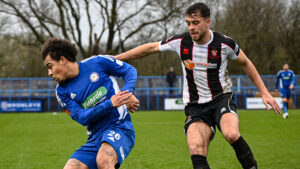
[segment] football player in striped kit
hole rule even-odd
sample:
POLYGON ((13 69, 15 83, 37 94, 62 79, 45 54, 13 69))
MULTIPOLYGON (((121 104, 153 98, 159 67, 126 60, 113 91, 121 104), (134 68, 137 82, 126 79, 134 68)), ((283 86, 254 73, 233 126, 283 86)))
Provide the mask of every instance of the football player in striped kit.
POLYGON ((210 10, 205 3, 195 3, 188 8, 186 12, 186 22, 189 32, 173 36, 164 41, 149 43, 145 44, 114 57, 121 60, 129 60, 153 54, 157 52, 170 51, 176 52, 181 60, 184 79, 183 94, 183 100, 185 104, 185 112, 186 116, 185 129, 188 144, 194 169, 210 169, 209 165, 207 161, 208 147, 215 133, 215 126, 217 126, 224 136, 227 141, 231 144, 236 153, 238 159, 244 169, 257 169, 257 163, 250 148, 247 143, 240 134, 239 125, 239 120, 234 101, 234 95, 231 88, 232 84, 227 71, 227 67, 228 59, 233 60, 240 65, 260 91, 262 94, 262 98, 267 109, 270 109, 269 105, 271 105, 276 114, 280 113, 280 108, 265 86, 255 67, 235 42, 231 38, 210 30, 210 10))

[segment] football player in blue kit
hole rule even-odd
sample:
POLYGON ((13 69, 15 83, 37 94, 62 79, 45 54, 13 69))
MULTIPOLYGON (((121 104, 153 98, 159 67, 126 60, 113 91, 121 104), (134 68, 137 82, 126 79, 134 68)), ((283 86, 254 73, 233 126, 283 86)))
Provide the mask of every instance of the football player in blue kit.
POLYGON ((132 93, 135 88, 137 76, 137 72, 135 68, 126 63, 116 59, 109 55, 104 55, 94 56, 79 62, 76 61, 77 50, 74 44, 66 40, 51 38, 42 46, 42 58, 48 70, 48 75, 58 82, 56 90, 57 99, 61 106, 70 116, 74 120, 87 127, 88 139, 86 143, 73 153, 65 165, 64 169, 112 169, 119 168, 123 161, 128 156, 134 145, 135 141, 135 133, 128 109, 133 112, 138 108, 139 102, 132 93), (121 91, 116 81, 115 76, 123 78, 125 83, 121 91))
POLYGON ((293 71, 289 69, 289 66, 286 62, 283 66, 283 70, 280 70, 277 74, 276 86, 276 90, 280 90, 283 103, 283 112, 284 110, 283 118, 288 118, 288 99, 290 99, 291 95, 291 90, 293 90, 295 84, 295 80, 294 76, 295 76, 293 71))

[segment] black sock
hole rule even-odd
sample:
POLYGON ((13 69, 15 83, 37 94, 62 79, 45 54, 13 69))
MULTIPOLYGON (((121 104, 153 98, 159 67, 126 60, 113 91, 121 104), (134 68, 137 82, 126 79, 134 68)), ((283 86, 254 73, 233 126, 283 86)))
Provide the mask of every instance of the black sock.
POLYGON ((115 169, 119 169, 120 168, 120 164, 118 162, 115 166, 115 169))
POLYGON ((192 155, 191 157, 193 165, 193 169, 210 169, 210 168, 207 162, 207 158, 204 156, 196 154, 192 155))
POLYGON ((231 144, 234 149, 236 153, 236 155, 239 161, 244 169, 257 169, 257 165, 256 160, 255 160, 252 152, 249 146, 246 142, 241 136, 237 141, 231 144))

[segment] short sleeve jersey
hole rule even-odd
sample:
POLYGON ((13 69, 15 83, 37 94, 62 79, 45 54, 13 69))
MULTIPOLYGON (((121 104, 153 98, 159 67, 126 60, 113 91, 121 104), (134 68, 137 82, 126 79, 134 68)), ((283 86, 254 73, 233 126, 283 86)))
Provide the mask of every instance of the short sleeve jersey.
POLYGON ((234 60, 238 58, 240 51, 239 47, 234 40, 228 37, 217 32, 210 31, 211 39, 207 44, 202 45, 198 44, 192 40, 188 32, 178 35, 173 36, 167 39, 160 42, 159 47, 160 51, 172 51, 177 53, 181 60, 184 79, 183 100, 185 104, 194 103, 206 103, 212 100, 220 94, 223 93, 231 92, 232 83, 229 77, 227 69, 228 59, 234 60))

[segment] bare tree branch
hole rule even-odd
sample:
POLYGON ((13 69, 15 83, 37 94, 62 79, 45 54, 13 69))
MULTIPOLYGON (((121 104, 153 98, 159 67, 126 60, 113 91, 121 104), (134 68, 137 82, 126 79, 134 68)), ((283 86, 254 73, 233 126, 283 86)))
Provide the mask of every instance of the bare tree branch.
MULTIPOLYGON (((28 3, 31 10, 31 11, 39 22, 40 25, 48 32, 49 36, 53 37, 54 35, 50 29, 46 25, 43 19, 43 17, 39 16, 37 12, 38 10, 35 9, 37 8, 34 8, 32 4, 32 0, 27 0, 28 3)), ((34 1, 34 5, 37 6, 35 2, 34 1)))
POLYGON ((33 25, 26 16, 23 15, 23 11, 22 13, 13 3, 10 3, 4 0, 0 0, 0 2, 1 2, 6 5, 12 8, 15 12, 15 14, 14 15, 20 18, 29 28, 33 33, 39 42, 43 43, 45 41, 43 37, 39 34, 33 25))
POLYGON ((65 38, 69 39, 69 38, 66 28, 65 17, 64 10, 62 10, 66 7, 63 4, 62 0, 54 0, 54 1, 59 12, 59 16, 60 24, 62 26, 60 26, 62 33, 65 38))
POLYGON ((132 14, 128 16, 121 21, 120 22, 118 25, 121 27, 122 26, 130 19, 136 16, 142 12, 150 3, 151 2, 148 2, 144 4, 139 10, 132 14))

